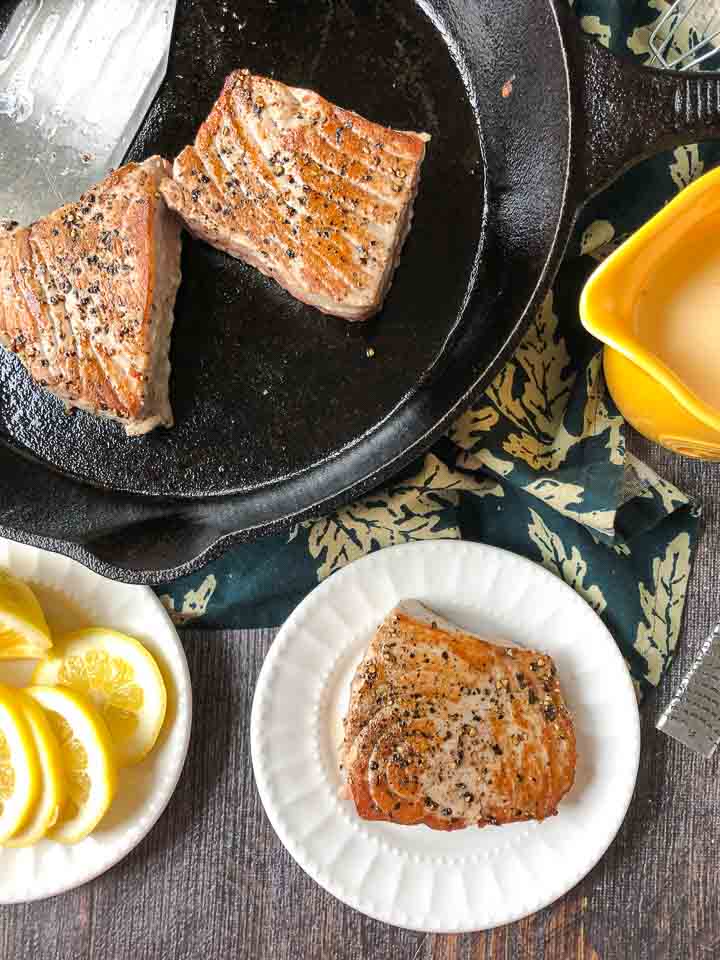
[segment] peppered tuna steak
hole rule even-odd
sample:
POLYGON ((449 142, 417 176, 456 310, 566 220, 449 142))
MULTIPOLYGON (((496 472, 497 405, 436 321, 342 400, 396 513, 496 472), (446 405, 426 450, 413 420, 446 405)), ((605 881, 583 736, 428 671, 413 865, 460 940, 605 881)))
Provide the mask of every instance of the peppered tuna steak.
POLYGON ((138 164, 131 163, 119 169, 75 202, 24 229, 8 221, 0 222, 0 343, 19 357, 35 381, 72 406, 121 421, 128 434, 143 434, 160 424, 173 425, 168 395, 169 365, 168 353, 175 298, 180 279, 181 224, 165 205, 158 188, 169 167, 159 156, 138 164))
POLYGON ((319 94, 238 70, 228 77, 221 94, 193 144, 184 149, 174 162, 173 180, 164 182, 161 189, 169 205, 181 215, 191 232, 214 246, 249 263, 275 279, 295 297, 327 313, 353 320, 365 320, 380 309, 393 277, 409 227, 428 135, 390 130, 327 102, 319 94))
POLYGON ((401 824, 424 824, 439 831, 544 818, 556 813, 559 800, 570 790, 574 779, 576 752, 573 723, 561 694, 555 666, 549 656, 523 648, 491 642, 464 632, 415 601, 405 601, 392 611, 376 633, 353 680, 342 751, 342 764, 359 816, 369 820, 386 820, 401 824))

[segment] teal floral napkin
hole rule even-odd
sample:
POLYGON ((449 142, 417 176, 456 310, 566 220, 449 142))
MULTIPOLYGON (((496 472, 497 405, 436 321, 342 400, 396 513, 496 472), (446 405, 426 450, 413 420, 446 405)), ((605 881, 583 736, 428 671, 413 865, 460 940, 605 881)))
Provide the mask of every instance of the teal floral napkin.
MULTIPOLYGON (((701 509, 626 450, 625 425, 605 388, 599 345, 579 326, 578 300, 583 284, 597 263, 686 184, 720 161, 720 147, 689 145, 637 167, 584 210, 556 283, 515 354, 484 394, 433 449, 392 483, 328 517, 301 524, 285 534, 238 547, 193 576, 157 589, 177 623, 209 627, 277 626, 318 582, 365 553, 395 544, 424 539, 465 538, 507 548, 542 564, 577 590, 606 622, 626 659, 640 695, 660 681, 677 645, 701 509)), ((574 7, 584 29, 618 52, 631 53, 647 63, 649 33, 668 5, 664 0, 576 0, 574 7)), ((676 36, 677 49, 686 49, 693 35, 686 24, 676 36)))

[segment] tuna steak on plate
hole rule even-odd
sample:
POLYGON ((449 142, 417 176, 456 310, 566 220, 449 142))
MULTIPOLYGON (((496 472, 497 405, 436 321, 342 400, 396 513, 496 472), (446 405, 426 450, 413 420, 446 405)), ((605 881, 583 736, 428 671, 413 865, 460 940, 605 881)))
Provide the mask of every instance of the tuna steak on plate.
POLYGON ((508 644, 492 642, 458 629, 416 601, 405 601, 391 612, 375 634, 353 680, 340 760, 358 813, 363 819, 391 821, 398 824, 422 824, 441 830, 543 819, 556 813, 559 801, 572 788, 577 760, 573 723, 562 696, 554 662, 545 654, 508 644))

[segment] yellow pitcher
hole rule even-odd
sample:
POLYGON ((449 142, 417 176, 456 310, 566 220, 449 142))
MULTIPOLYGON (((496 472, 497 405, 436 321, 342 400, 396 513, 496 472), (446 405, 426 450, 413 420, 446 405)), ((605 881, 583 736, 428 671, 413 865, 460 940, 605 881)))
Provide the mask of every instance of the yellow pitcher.
POLYGON ((643 435, 678 453, 707 460, 720 460, 720 167, 689 186, 621 246, 591 276, 581 296, 580 313, 584 327, 604 343, 604 368, 608 388, 622 414, 643 435))

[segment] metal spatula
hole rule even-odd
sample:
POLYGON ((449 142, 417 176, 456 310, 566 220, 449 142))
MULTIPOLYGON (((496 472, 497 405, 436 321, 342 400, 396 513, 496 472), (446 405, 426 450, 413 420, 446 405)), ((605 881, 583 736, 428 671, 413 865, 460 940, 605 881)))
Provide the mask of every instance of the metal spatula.
POLYGON ((0 40, 0 217, 27 223, 74 199, 120 164, 151 103, 166 72, 176 0, 21 0, 0 40))

